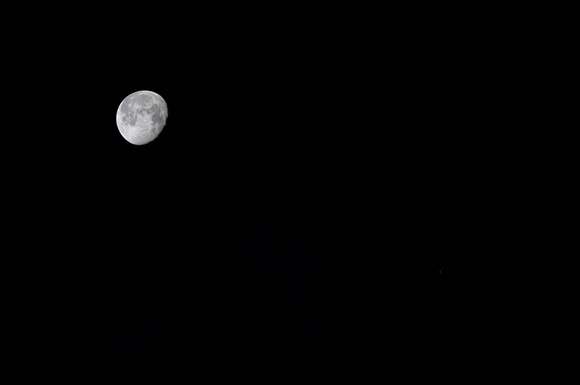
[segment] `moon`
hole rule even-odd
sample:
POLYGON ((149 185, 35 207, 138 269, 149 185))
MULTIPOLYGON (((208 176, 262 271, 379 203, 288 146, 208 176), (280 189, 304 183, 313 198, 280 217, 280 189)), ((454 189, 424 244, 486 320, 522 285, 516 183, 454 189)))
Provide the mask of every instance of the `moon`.
POLYGON ((144 145, 156 139, 165 126, 168 115, 168 111, 167 104, 163 98, 155 92, 142 90, 135 92, 127 96, 121 103, 117 111, 116 120, 119 131, 125 140, 134 145, 144 145))

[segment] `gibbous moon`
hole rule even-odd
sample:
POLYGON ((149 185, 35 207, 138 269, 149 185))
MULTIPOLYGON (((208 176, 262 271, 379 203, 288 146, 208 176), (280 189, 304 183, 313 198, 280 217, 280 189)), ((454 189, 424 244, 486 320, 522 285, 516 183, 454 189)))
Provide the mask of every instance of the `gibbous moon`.
POLYGON ((168 114, 168 109, 165 101, 159 94, 149 91, 137 91, 126 97, 121 103, 117 111, 116 119, 118 128, 122 136, 130 143, 136 145, 144 145, 156 139, 163 129, 165 125, 168 114))

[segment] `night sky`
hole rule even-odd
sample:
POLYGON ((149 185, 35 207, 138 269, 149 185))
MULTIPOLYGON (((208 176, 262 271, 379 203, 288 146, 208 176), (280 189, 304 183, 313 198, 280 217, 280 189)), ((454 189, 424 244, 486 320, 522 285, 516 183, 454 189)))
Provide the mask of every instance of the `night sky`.
MULTIPOLYGON (((51 363, 48 370, 78 379, 152 380, 166 384, 263 382, 268 383, 380 383, 433 375, 444 378, 455 369, 462 354, 460 286, 462 278, 456 259, 465 256, 466 185, 462 183, 467 167, 456 155, 468 147, 457 132, 464 127, 447 74, 450 51, 401 27, 358 22, 356 29, 342 19, 314 17, 310 20, 263 19, 259 22, 240 22, 233 11, 229 16, 196 17, 196 25, 184 28, 181 21, 154 32, 149 28, 126 31, 118 20, 111 24, 115 31, 124 31, 124 39, 106 40, 100 32, 87 33, 85 45, 71 49, 72 42, 56 46, 53 57, 66 58, 38 75, 58 95, 68 95, 67 117, 61 128, 48 130, 39 137, 40 155, 32 178, 39 194, 31 211, 38 236, 31 248, 41 245, 42 253, 30 253, 37 281, 38 307, 34 308, 40 332, 37 353, 51 363), (142 147, 126 143, 116 128, 115 113, 124 97, 140 89, 158 92, 168 103, 169 119, 158 139, 142 147)), ((62 31, 62 41, 73 38, 71 30, 62 31)))

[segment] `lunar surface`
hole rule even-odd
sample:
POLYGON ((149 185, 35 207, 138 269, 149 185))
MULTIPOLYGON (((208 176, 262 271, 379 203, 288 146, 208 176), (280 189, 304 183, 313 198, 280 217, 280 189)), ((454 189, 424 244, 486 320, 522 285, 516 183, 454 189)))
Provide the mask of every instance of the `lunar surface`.
POLYGON ((122 136, 130 143, 136 145, 144 145, 156 139, 163 129, 165 125, 168 114, 167 104, 163 98, 156 93, 149 91, 138 91, 126 97, 121 103, 117 111, 116 119, 118 128, 122 136))

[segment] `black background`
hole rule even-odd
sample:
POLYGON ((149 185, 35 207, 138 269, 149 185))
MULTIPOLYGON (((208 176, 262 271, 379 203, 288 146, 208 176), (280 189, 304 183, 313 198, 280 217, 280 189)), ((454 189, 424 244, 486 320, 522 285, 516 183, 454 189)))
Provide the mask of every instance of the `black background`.
POLYGON ((46 369, 77 378, 140 379, 177 383, 247 380, 270 383, 339 381, 375 383, 426 376, 449 376, 465 363, 465 298, 461 298, 465 278, 456 260, 465 257, 471 186, 466 180, 472 170, 466 156, 474 144, 465 131, 478 117, 466 117, 469 104, 462 91, 469 77, 462 42, 444 27, 415 21, 415 15, 402 22, 395 11, 381 15, 328 10, 221 9, 215 10, 144 10, 131 18, 159 20, 127 26, 123 15, 107 17, 108 23, 76 21, 53 27, 47 37, 39 36, 34 50, 44 64, 31 71, 38 84, 54 92, 33 114, 51 115, 58 100, 66 100, 66 123, 49 126, 34 138, 35 156, 30 223, 38 237, 24 247, 35 283, 28 289, 36 299, 29 322, 34 334, 32 354, 49 363, 46 369), (168 123, 158 139, 144 146, 130 145, 118 132, 114 115, 120 103, 129 93, 147 89, 163 96, 169 107, 168 123))

